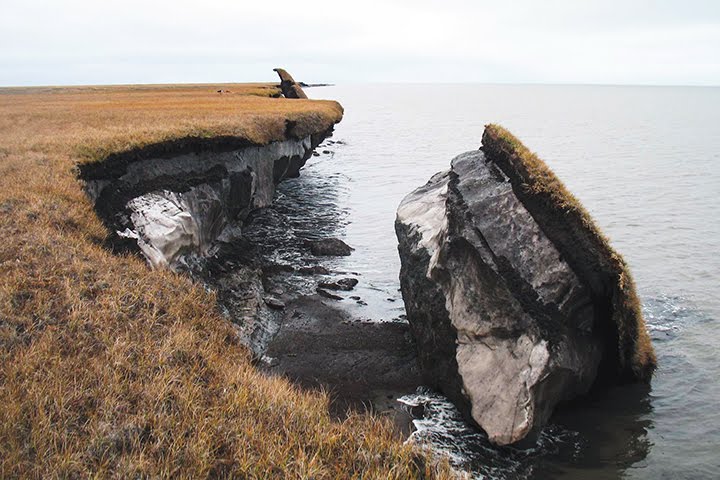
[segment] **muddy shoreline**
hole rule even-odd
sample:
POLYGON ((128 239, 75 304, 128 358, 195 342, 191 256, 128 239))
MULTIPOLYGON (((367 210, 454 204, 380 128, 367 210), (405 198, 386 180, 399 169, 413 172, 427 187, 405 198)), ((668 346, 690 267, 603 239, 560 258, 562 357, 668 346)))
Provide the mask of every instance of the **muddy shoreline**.
MULTIPOLYGON (((333 256, 319 256, 312 253, 311 242, 340 235, 343 225, 343 213, 333 210, 336 206, 324 199, 320 205, 299 203, 281 184, 271 206, 252 212, 242 223, 242 237, 220 245, 216 254, 188 267, 185 272, 216 292, 219 305, 252 350, 258 367, 269 374, 284 376, 303 388, 324 390, 331 395, 330 414, 341 420, 350 412, 368 412, 391 416, 400 435, 407 437, 413 430, 412 417, 398 398, 413 393, 423 384, 417 360, 415 345, 407 323, 401 317, 386 322, 370 318, 347 306, 363 305, 364 301, 354 289, 355 283, 364 281, 360 275, 333 269, 333 256)), ((317 148, 324 156, 333 156, 331 139, 317 148)), ((303 192, 316 198, 314 192, 303 192)))

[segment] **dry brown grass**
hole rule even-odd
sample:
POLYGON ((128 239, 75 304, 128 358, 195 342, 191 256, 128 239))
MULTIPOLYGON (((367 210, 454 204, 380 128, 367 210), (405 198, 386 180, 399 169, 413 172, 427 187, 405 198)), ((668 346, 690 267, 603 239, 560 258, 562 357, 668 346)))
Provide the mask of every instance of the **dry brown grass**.
POLYGON ((289 100, 269 98, 280 91, 273 85, 254 84, 236 85, 145 86, 44 88, 36 90, 24 88, 10 88, 0 89, 3 117, 0 121, 0 129, 12 128, 4 142, 18 144, 26 150, 41 151, 61 151, 78 157, 79 161, 90 162, 101 160, 110 154, 176 139, 191 138, 236 137, 258 144, 284 139, 288 120, 297 123, 293 133, 300 137, 329 127, 342 118, 342 108, 336 101, 289 100), (23 125, 33 130, 22 135, 18 134, 23 125), (230 93, 217 93, 219 89, 230 93))
POLYGON ((269 378, 254 369, 228 322, 218 313, 214 296, 180 275, 167 271, 150 271, 137 256, 114 256, 101 246, 106 232, 72 172, 76 162, 98 160, 102 155, 159 141, 196 135, 233 135, 263 143, 283 137, 286 117, 309 129, 336 121, 342 113, 337 103, 263 98, 257 95, 275 91, 265 86, 217 85, 212 86, 16 89, 0 91, 0 476, 45 478, 128 477, 200 478, 230 476, 241 478, 411 478, 448 476, 447 468, 432 465, 393 435, 389 420, 356 414, 343 422, 332 421, 327 413, 328 398, 324 394, 303 392, 282 379, 269 378), (217 94, 221 87, 233 93, 217 94))
POLYGON ((656 359, 653 347, 646 328, 639 298, 628 266, 620 254, 611 247, 609 240, 597 226, 585 208, 544 162, 509 131, 499 125, 491 124, 487 125, 482 139, 484 147, 510 160, 522 179, 525 192, 561 214, 563 223, 570 233, 578 242, 573 248, 584 249, 591 258, 587 258, 597 269, 611 278, 610 287, 613 305, 613 320, 617 328, 619 373, 626 380, 649 381, 656 367, 656 359))

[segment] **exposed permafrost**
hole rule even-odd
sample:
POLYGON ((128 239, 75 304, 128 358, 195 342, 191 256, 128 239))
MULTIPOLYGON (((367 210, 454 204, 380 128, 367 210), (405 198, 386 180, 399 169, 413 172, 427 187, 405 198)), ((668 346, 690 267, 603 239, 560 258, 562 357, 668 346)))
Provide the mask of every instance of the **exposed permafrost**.
POLYGON ((183 194, 165 190, 144 195, 131 200, 126 206, 131 212, 131 221, 135 230, 128 228, 117 234, 123 237, 135 239, 140 249, 151 264, 155 266, 177 265, 188 254, 206 256, 212 253, 213 244, 227 225, 227 219, 223 213, 223 199, 220 192, 208 185, 200 185, 183 194))
POLYGON ((152 266, 176 268, 196 258, 211 255, 219 241, 228 241, 240 235, 239 225, 253 209, 269 206, 273 198, 276 184, 285 178, 296 176, 314 148, 329 132, 325 134, 309 136, 299 140, 287 140, 262 146, 250 146, 227 151, 198 151, 162 158, 143 159, 128 163, 118 175, 118 168, 107 168, 114 176, 102 174, 102 167, 98 167, 85 177, 87 193, 96 201, 96 207, 106 223, 120 238, 135 243, 152 266))

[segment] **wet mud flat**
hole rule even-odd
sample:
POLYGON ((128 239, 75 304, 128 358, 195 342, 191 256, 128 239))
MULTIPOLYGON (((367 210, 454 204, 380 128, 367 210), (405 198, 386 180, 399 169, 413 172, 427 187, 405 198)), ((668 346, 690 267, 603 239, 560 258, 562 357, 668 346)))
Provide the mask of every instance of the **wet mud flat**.
POLYGON ((399 322, 375 322, 359 319, 330 304, 331 300, 324 299, 318 295, 301 296, 286 306, 286 314, 278 333, 268 346, 266 369, 273 373, 282 374, 306 388, 322 388, 331 393, 331 413, 340 419, 350 411, 366 411, 391 415, 402 433, 410 433, 412 419, 397 399, 416 390, 421 381, 416 359, 415 348, 407 324, 399 322))

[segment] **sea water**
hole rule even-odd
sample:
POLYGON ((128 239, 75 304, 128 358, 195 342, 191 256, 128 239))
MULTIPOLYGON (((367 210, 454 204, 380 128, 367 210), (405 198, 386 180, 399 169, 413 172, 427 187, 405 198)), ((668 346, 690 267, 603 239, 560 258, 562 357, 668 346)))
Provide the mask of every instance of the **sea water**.
POLYGON ((322 234, 339 236, 356 249, 352 256, 334 260, 334 269, 358 274, 361 304, 349 299, 340 303, 356 315, 377 321, 399 321, 404 315, 398 277, 400 267, 394 230, 395 211, 402 198, 437 172, 448 168, 454 155, 479 148, 485 123, 503 124, 544 160, 578 197, 629 264, 636 281, 660 365, 649 390, 638 386, 620 387, 555 415, 533 449, 493 448, 481 432, 464 423, 452 405, 435 392, 421 390, 401 399, 406 403, 425 405, 424 417, 415 421, 414 439, 448 455, 455 465, 479 478, 599 478, 676 479, 720 478, 720 212, 720 88, 684 87, 452 85, 388 85, 344 85, 306 90, 310 97, 339 100, 346 112, 332 139, 303 170, 302 177, 282 184, 278 195, 306 202, 310 211, 331 216, 330 229, 322 234))

